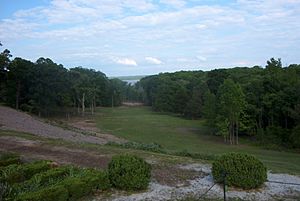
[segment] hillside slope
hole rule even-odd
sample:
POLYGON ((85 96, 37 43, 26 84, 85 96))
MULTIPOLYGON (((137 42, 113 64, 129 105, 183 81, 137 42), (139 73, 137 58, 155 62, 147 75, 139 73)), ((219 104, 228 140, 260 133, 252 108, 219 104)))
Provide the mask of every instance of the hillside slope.
POLYGON ((62 139, 69 141, 76 142, 85 142, 99 144, 105 144, 109 139, 94 136, 90 135, 85 135, 74 131, 68 130, 55 126, 49 124, 44 122, 40 119, 33 117, 28 114, 18 111, 8 107, 0 106, 0 129, 5 130, 11 130, 24 132, 29 133, 40 136, 49 138, 62 139))

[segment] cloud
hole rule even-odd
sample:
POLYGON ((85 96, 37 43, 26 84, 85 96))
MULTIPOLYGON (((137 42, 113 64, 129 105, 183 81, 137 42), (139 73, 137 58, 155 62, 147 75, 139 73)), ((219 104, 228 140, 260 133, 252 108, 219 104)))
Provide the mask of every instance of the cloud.
POLYGON ((160 0, 160 3, 164 4, 177 8, 181 8, 185 6, 186 2, 182 0, 160 0))
POLYGON ((136 71, 149 70, 149 64, 154 64, 151 69, 155 72, 170 70, 179 70, 183 67, 195 67, 201 64, 214 67, 218 66, 236 64, 240 61, 252 61, 264 63, 271 57, 281 57, 289 62, 296 63, 300 62, 299 58, 300 36, 300 0, 241 0, 226 2, 214 1, 176 0, 49 0, 47 4, 22 10, 17 10, 5 19, 0 19, 0 38, 3 44, 12 51, 15 56, 31 58, 35 55, 59 59, 61 63, 68 65, 89 65, 94 67, 103 66, 103 72, 124 72, 128 69, 135 73, 144 73, 136 71), (94 49, 83 49, 90 46, 94 49), (136 65, 140 68, 130 68, 136 65), (130 58, 129 53, 135 57, 130 58), (128 66, 120 66, 115 63, 128 66), (162 62, 159 58, 163 58, 162 62))
POLYGON ((113 60, 117 63, 119 64, 131 66, 137 66, 137 62, 133 59, 129 58, 114 58, 113 60))
POLYGON ((152 57, 145 57, 145 59, 148 63, 158 65, 164 63, 162 61, 156 58, 152 57))
POLYGON ((201 61, 207 61, 207 58, 203 56, 196 56, 197 59, 201 61))

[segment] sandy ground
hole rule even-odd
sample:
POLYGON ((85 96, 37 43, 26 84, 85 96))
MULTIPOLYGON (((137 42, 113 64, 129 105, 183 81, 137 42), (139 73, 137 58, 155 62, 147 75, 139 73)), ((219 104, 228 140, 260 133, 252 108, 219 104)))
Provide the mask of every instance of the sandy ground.
POLYGON ((7 130, 12 130, 30 133, 36 135, 49 138, 62 139, 69 141, 76 142, 83 142, 99 144, 104 144, 110 141, 118 141, 118 138, 108 134, 94 133, 88 133, 84 134, 70 130, 65 129, 55 126, 49 124, 36 117, 33 117, 25 113, 17 111, 11 108, 0 106, 0 129, 7 130))

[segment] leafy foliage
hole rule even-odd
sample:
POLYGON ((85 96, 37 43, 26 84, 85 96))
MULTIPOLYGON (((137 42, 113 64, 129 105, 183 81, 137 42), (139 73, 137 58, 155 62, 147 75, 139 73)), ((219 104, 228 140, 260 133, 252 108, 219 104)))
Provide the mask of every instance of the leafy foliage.
POLYGON ((191 118, 197 118, 202 117, 206 119, 207 125, 213 128, 217 128, 213 134, 224 136, 225 141, 233 144, 237 144, 239 135, 253 136, 262 144, 274 144, 290 148, 299 148, 297 129, 300 124, 300 65, 292 64, 286 67, 283 67, 280 59, 271 58, 267 63, 266 68, 255 66, 251 68, 245 67, 239 67, 228 69, 216 69, 208 72, 196 71, 168 73, 144 77, 140 82, 145 94, 145 102, 155 110, 160 111, 171 112, 191 118))
POLYGON ((104 73, 90 69, 78 67, 67 69, 61 64, 57 64, 50 59, 41 57, 36 62, 32 62, 19 57, 10 60, 11 55, 9 50, 4 50, 0 55, 0 101, 5 103, 10 106, 40 115, 47 116, 54 114, 70 114, 76 108, 79 114, 84 115, 86 106, 90 108, 92 114, 97 106, 119 106, 125 100, 129 100, 134 101, 142 99, 142 91, 141 87, 134 87, 118 79, 108 79, 104 73), (72 111, 70 108, 74 108, 72 111))
POLYGON ((147 188, 148 185, 150 181, 151 171, 151 166, 148 164, 142 159, 138 157, 130 155, 121 155, 117 156, 114 156, 109 164, 108 173, 109 171, 109 177, 111 182, 113 186, 120 189, 133 190, 139 190, 147 188))
POLYGON ((107 172, 94 169, 84 169, 71 166, 63 166, 55 168, 49 166, 47 162, 43 161, 38 161, 33 163, 18 165, 11 165, 1 170, 1 186, 0 199, 7 200, 50 200, 77 200, 97 189, 105 190, 111 187, 110 181, 107 172), (47 164, 50 169, 41 172, 43 164, 47 164), (21 174, 17 174, 18 170, 21 174), (29 174, 33 174, 30 178, 29 174))
POLYGON ((266 181, 267 177, 267 170, 263 163, 253 156, 245 154, 237 153, 228 153, 221 156, 213 163, 212 168, 212 172, 215 182, 223 182, 224 174, 226 174, 226 181, 229 186, 233 186, 240 187, 245 189, 249 189, 256 188, 262 185, 266 181))
POLYGON ((27 200, 34 201, 42 201, 40 200, 47 201, 54 201, 52 200, 61 201, 67 201, 69 197, 67 189, 62 186, 54 185, 56 186, 50 186, 42 189, 38 191, 30 192, 22 194, 15 199, 17 201, 29 201, 27 200))

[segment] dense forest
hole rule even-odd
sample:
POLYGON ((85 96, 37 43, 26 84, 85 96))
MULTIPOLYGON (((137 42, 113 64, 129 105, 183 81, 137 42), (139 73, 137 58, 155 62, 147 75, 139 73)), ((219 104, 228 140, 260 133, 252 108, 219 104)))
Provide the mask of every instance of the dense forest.
POLYGON ((240 135, 251 136, 258 141, 265 144, 272 144, 281 145, 287 147, 300 148, 300 65, 293 64, 287 67, 283 67, 280 59, 271 58, 267 63, 266 67, 255 66, 251 68, 245 67, 240 67, 229 69, 217 69, 206 72, 200 71, 186 71, 171 73, 165 73, 146 77, 141 80, 139 84, 143 87, 145 95, 144 101, 156 111, 164 111, 176 113, 189 118, 201 118, 205 119, 208 126, 212 128, 214 134, 222 136, 225 142, 232 144, 238 144, 240 135))
POLYGON ((223 137, 225 142, 232 144, 239 144, 239 136, 250 136, 257 141, 266 144, 273 144, 293 148, 300 148, 300 65, 294 64, 283 67, 280 59, 270 59, 265 68, 259 66, 212 70, 207 72, 201 71, 184 71, 172 73, 163 73, 143 78, 133 86, 118 79, 110 79, 102 72, 80 67, 67 69, 63 65, 54 63, 50 58, 39 58, 35 63, 18 57, 13 60, 9 50, 5 49, 0 55, 0 102, 15 108, 44 116, 48 116, 52 114, 63 113, 69 115, 73 113, 84 115, 86 110, 93 113, 96 106, 119 106, 125 101, 135 102, 140 101, 150 106, 156 111, 171 112, 187 118, 204 118, 208 127, 212 128, 212 133, 223 137))
POLYGON ((11 60, 12 55, 9 50, 5 49, 0 55, 0 102, 4 103, 12 107, 33 113, 43 116, 62 114, 78 113, 84 115, 87 109, 90 113, 94 112, 95 107, 100 106, 119 106, 124 101, 134 101, 139 98, 137 94, 138 89, 118 79, 110 79, 102 72, 80 67, 76 67, 68 69, 62 65, 54 63, 50 58, 39 58, 35 63, 18 57, 11 60))

